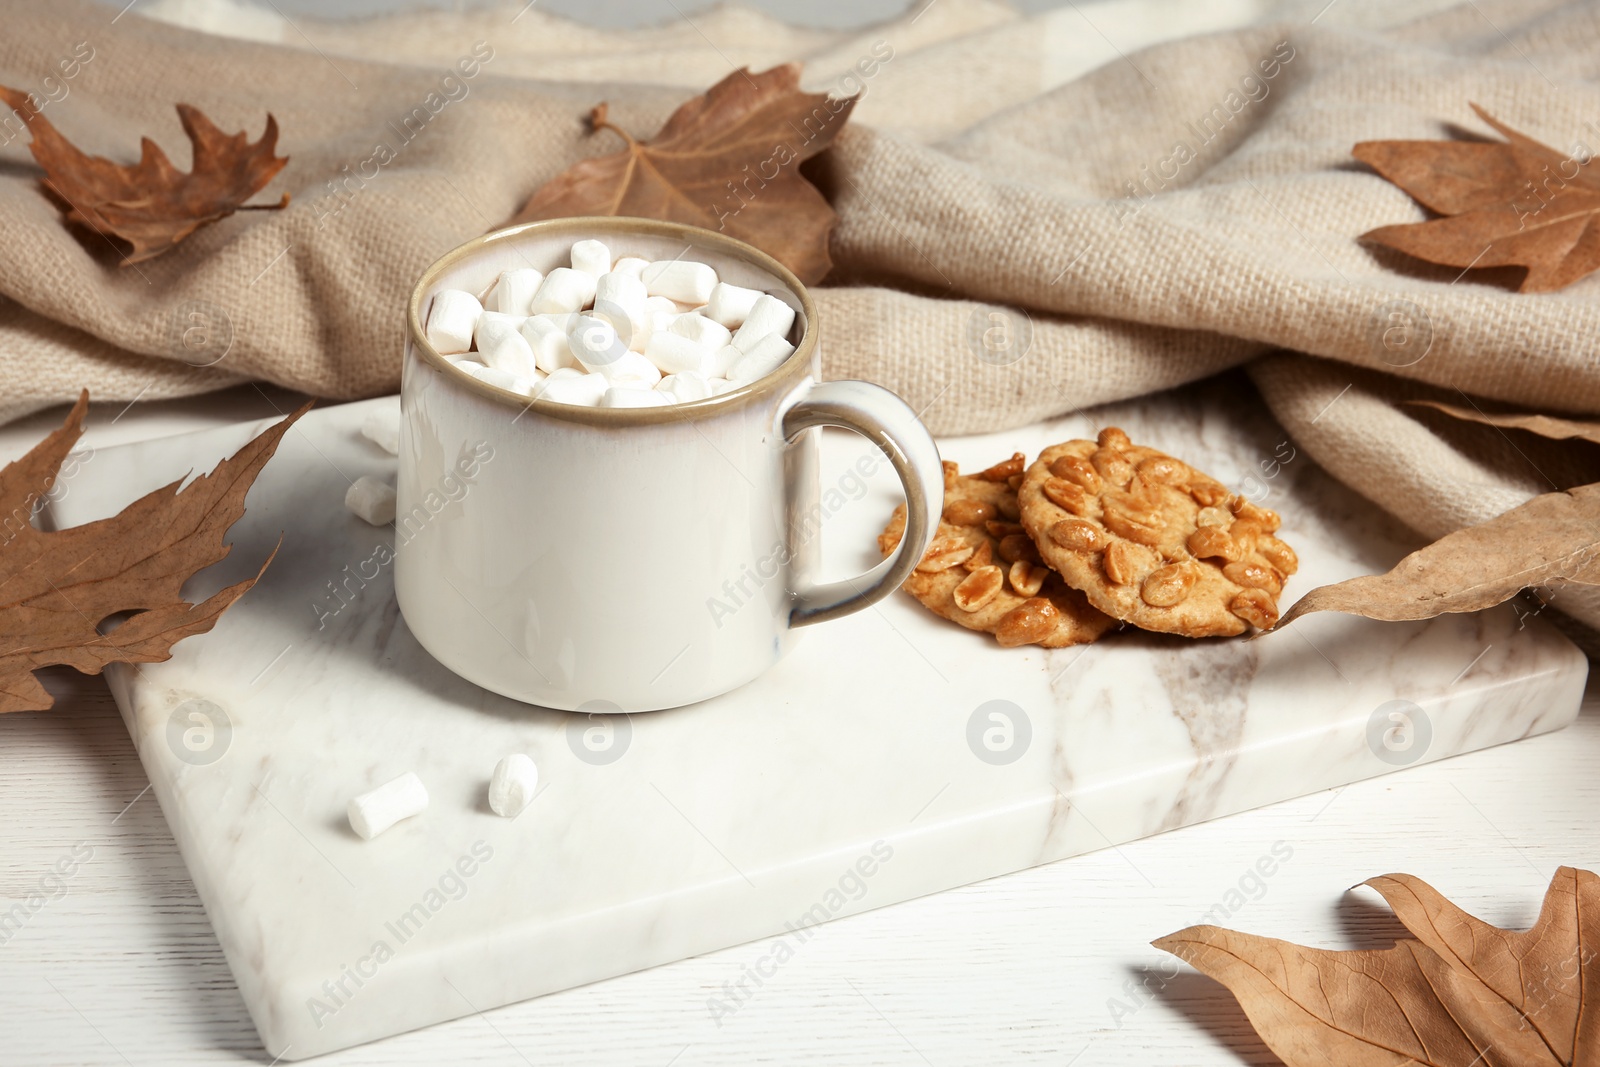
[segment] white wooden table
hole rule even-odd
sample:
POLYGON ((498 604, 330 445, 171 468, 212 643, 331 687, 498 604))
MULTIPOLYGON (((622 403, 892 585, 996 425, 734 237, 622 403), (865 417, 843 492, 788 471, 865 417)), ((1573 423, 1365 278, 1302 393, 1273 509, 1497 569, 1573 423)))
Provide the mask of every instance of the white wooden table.
MULTIPOLYGON (((1344 892, 1367 876, 1396 870, 1420 874, 1484 919, 1505 925, 1529 924, 1550 875, 1559 864, 1600 867, 1600 689, 1592 685, 1580 721, 1563 732, 1434 764, 828 924, 775 974, 751 976, 763 946, 738 947, 338 1053, 316 1062, 332 1064, 477 1063, 678 1065, 783 1062, 937 1065, 1036 1062, 1058 1065, 1275 1063, 1226 991, 1147 946, 1150 939, 1194 923, 1219 903, 1233 908, 1229 926, 1327 947, 1385 944, 1397 928, 1368 891, 1344 892), (1279 841, 1293 854, 1264 879, 1255 865, 1279 841), (718 1023, 707 1001, 738 1006, 718 1023)), ((18 929, 0 924, 0 1064, 194 1064, 267 1062, 114 704, 100 679, 52 671, 46 683, 59 702, 53 711, 0 716, 0 917, 42 892, 18 929)), ((244 388, 219 399, 143 406, 117 419, 117 407, 96 408, 86 443, 94 446, 290 409, 292 395, 244 388)), ((0 462, 12 459, 61 419, 59 410, 0 430, 0 462)))

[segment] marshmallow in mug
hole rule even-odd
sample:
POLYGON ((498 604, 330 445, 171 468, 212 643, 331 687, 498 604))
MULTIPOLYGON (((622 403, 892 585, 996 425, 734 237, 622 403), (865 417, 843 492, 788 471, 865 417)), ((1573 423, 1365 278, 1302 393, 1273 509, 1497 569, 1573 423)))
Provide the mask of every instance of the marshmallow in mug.
POLYGON ((434 296, 425 333, 431 345, 467 374, 522 395, 582 406, 653 407, 706 399, 759 379, 777 369, 795 350, 788 337, 797 316, 793 307, 774 296, 721 281, 711 265, 682 259, 654 262, 630 255, 616 258, 604 242, 592 239, 573 244, 569 265, 542 274, 533 267, 504 271, 483 299, 461 290, 443 290, 434 296))

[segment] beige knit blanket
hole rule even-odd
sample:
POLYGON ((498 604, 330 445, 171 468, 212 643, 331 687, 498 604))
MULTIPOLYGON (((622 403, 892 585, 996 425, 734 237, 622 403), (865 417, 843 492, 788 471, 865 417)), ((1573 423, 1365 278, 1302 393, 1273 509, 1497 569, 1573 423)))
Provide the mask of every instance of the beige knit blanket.
MULTIPOLYGON (((1600 415, 1600 278, 1545 296, 1374 251, 1355 240, 1365 229, 1425 217, 1413 200, 1350 159, 1358 140, 1484 134, 1469 101, 1554 146, 1600 151, 1600 14, 1583 0, 1472 0, 1468 2, 1111 0, 1028 17, 992 0, 931 0, 896 21, 849 34, 797 29, 733 6, 653 29, 614 33, 578 27, 514 0, 499 8, 342 24, 295 20, 229 0, 158 0, 124 12, 79 0, 0 2, 0 82, 40 94, 49 119, 84 149, 130 161, 147 134, 187 164, 174 102, 196 104, 224 128, 260 133, 267 110, 277 116, 289 165, 263 198, 293 193, 289 211, 235 215, 157 260, 125 268, 103 240, 68 232, 40 187, 24 133, 0 129, 0 420, 70 398, 85 385, 100 399, 177 397, 256 377, 328 397, 354 398, 397 388, 403 304, 418 273, 444 250, 506 221, 535 188, 579 158, 614 146, 586 137, 580 118, 602 98, 620 125, 648 134, 684 98, 740 66, 806 60, 808 85, 865 95, 824 166, 825 189, 842 217, 832 245, 837 270, 818 294, 826 374, 875 380, 901 393, 938 434, 991 430, 1195 380, 1242 364, 1297 444, 1325 468, 1429 538, 1490 517, 1542 491, 1600 479, 1593 450, 1454 422, 1398 401, 1505 402, 1543 411, 1600 415), (432 94, 447 101, 402 144, 395 131, 432 94), (474 78, 446 77, 460 58, 492 52, 474 78), (380 142, 397 156, 381 168, 369 165, 380 142)), ((1568 610, 1596 623, 1600 605, 1572 595, 1568 610)))

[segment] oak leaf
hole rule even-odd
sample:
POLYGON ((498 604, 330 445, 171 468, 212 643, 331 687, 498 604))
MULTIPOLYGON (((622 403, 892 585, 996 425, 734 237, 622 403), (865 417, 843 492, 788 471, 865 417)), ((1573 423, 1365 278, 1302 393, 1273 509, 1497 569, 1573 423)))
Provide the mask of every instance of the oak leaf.
POLYGON ((1600 422, 1574 420, 1532 413, 1514 413, 1492 414, 1435 401, 1413 400, 1408 404, 1431 408, 1458 419, 1496 427, 1521 429, 1554 440, 1582 439, 1600 445, 1600 422))
POLYGON ((1446 613, 1478 611, 1499 604, 1527 588, 1563 581, 1600 586, 1600 483, 1540 495, 1488 521, 1454 532, 1411 554, 1384 575, 1366 575, 1310 590, 1289 609, 1272 629, 1278 629, 1311 612, 1333 610, 1388 621, 1420 620, 1446 613))
POLYGON ((831 267, 827 241, 838 218, 821 193, 799 171, 800 163, 827 148, 852 113, 856 100, 800 91, 801 66, 792 62, 756 75, 742 68, 679 107, 655 136, 642 142, 610 121, 606 103, 598 104, 588 117, 592 130, 609 130, 624 139, 622 151, 581 161, 538 189, 512 220, 516 223, 581 215, 630 216, 676 222, 727 233, 774 256, 807 284, 819 281, 831 267))
POLYGON ((54 532, 42 532, 31 523, 32 515, 54 485, 62 463, 81 434, 89 396, 85 390, 62 427, 0 472, 0 704, 0 713, 49 708, 53 701, 32 672, 47 665, 66 665, 94 675, 112 662, 155 662, 170 658, 172 645, 184 637, 209 631, 221 613, 256 583, 271 557, 254 576, 223 589, 197 605, 184 600, 180 588, 190 576, 228 555, 222 536, 243 514, 245 495, 286 431, 311 404, 269 428, 206 474, 180 489, 177 481, 147 493, 113 517, 54 532))
POLYGON ((1463 911, 1418 878, 1400 874, 1381 876, 1363 883, 1379 891, 1412 937, 1383 950, 1326 951, 1210 926, 1195 926, 1152 942, 1228 987, 1267 1046, 1290 1067, 1590 1067, 1600 1058, 1600 876, 1562 866, 1551 881, 1537 922, 1526 933, 1497 928, 1463 911))
POLYGON ((1372 141, 1355 144, 1353 154, 1429 209, 1445 217, 1418 223, 1385 226, 1363 233, 1362 238, 1427 261, 1460 268, 1514 266, 1527 268, 1519 291, 1541 292, 1559 289, 1600 268, 1600 177, 1590 170, 1587 152, 1568 156, 1501 123, 1473 103, 1477 116, 1508 140, 1504 142, 1433 141, 1372 141))
POLYGON ((31 151, 46 173, 44 188, 65 204, 67 221, 86 227, 130 249, 123 257, 123 266, 143 262, 171 249, 198 229, 242 209, 276 210, 287 206, 291 198, 285 193, 277 204, 244 205, 287 164, 289 158, 274 156, 279 128, 269 113, 263 137, 251 144, 246 133, 224 134, 198 108, 179 103, 176 110, 192 145, 192 171, 179 171, 155 142, 143 137, 141 159, 136 165, 123 165, 80 151, 29 103, 29 94, 0 85, 0 98, 23 118, 32 136, 31 151))

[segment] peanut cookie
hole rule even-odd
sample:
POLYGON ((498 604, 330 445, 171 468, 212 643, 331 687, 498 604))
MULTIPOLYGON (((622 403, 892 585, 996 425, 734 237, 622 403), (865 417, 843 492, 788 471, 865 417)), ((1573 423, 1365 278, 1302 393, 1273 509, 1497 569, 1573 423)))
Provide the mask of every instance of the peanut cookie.
MULTIPOLYGON (((945 462, 945 507, 934 541, 903 588, 930 610, 969 629, 990 633, 1005 647, 1034 644, 1049 648, 1092 642, 1117 622, 1091 607, 1083 594, 1068 588, 1059 575, 1047 568, 1020 524, 1016 487, 1023 475, 1024 459, 1021 453, 975 476, 961 476, 955 463, 945 462)), ((899 543, 904 531, 905 510, 899 507, 878 542, 885 556, 899 543)))
POLYGON ((1298 568, 1293 549, 1272 534, 1279 528, 1279 516, 1227 491, 1220 483, 1178 460, 1146 447, 1133 445, 1123 430, 1107 427, 1097 441, 1073 440, 1045 449, 1026 474, 1018 493, 1022 524, 1038 546, 1042 558, 1099 610, 1144 629, 1196 637, 1238 635, 1252 626, 1267 628, 1278 618, 1276 599, 1286 578, 1298 568))

